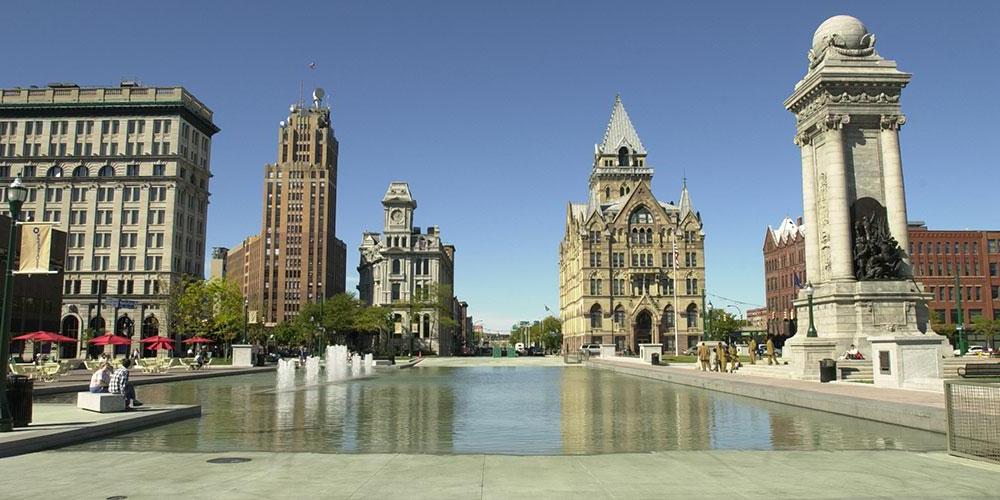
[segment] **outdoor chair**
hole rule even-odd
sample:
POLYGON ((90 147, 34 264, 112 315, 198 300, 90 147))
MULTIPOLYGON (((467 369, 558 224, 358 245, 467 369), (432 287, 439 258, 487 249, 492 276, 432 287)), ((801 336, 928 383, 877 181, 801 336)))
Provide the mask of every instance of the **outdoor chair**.
POLYGON ((44 382, 53 382, 57 380, 61 374, 60 373, 61 364, 49 362, 38 367, 39 378, 44 382))
POLYGON ((190 358, 181 358, 180 363, 185 366, 187 370, 196 370, 198 367, 194 357, 190 358))
POLYGON ((160 373, 168 373, 169 369, 175 366, 175 358, 165 358, 159 362, 158 368, 160 373))
POLYGON ((84 365, 87 370, 92 372, 97 370, 100 366, 100 361, 94 360, 85 359, 84 361, 84 365))

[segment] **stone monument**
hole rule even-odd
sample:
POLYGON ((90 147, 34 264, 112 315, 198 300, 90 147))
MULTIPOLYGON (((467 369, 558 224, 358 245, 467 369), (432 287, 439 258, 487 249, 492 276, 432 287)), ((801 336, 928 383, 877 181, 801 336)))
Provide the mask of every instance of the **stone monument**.
POLYGON ((942 353, 948 351, 947 339, 931 331, 926 303, 930 296, 913 280, 908 253, 907 217, 898 132, 906 120, 900 110, 900 93, 912 77, 875 51, 875 37, 859 19, 839 14, 823 22, 814 34, 807 72, 784 104, 796 117, 797 132, 794 141, 801 149, 804 214, 806 229, 806 279, 815 288, 813 315, 817 336, 806 334, 810 312, 804 291, 795 303, 800 324, 799 333, 786 342, 783 354, 798 377, 818 379, 818 361, 823 358, 836 358, 853 344, 874 364, 875 385, 941 390, 942 353))

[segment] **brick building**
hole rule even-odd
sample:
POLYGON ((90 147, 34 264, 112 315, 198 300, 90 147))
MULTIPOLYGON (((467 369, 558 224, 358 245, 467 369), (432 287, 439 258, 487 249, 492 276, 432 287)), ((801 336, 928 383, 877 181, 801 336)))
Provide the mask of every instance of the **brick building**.
MULTIPOLYGON (((914 276, 934 298, 928 304, 933 323, 956 324, 958 320, 957 297, 961 292, 965 325, 980 316, 1000 320, 1000 231, 964 230, 930 230, 923 222, 911 222, 908 227, 909 249, 914 276), (960 292, 956 292, 955 281, 956 273, 960 280, 960 292)), ((783 335, 793 334, 795 326, 794 309, 791 304, 798 292, 799 285, 804 286, 808 281, 804 262, 805 234, 803 223, 786 218, 777 229, 767 228, 764 245, 765 282, 768 314, 768 332, 783 335)))
POLYGON ((792 302, 796 299, 799 288, 807 283, 805 256, 805 229, 801 218, 795 221, 787 216, 775 230, 769 226, 766 231, 763 249, 765 269, 765 280, 767 319, 766 332, 782 336, 792 336, 795 331, 795 309, 792 302))

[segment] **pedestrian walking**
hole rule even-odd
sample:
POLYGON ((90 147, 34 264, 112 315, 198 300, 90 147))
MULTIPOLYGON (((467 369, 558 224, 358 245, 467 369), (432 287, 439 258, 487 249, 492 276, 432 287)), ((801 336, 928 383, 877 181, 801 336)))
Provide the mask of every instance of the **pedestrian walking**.
POLYGON ((709 349, 705 343, 706 342, 700 342, 697 350, 699 362, 700 362, 701 371, 709 371, 709 364, 710 358, 709 349))
POLYGON ((739 362, 738 355, 738 350, 735 343, 729 346, 730 372, 735 373, 738 367, 739 362))
POLYGON ((719 363, 719 372, 727 372, 728 356, 728 351, 725 342, 720 342, 717 346, 718 351, 719 363))
POLYGON ((709 351, 710 363, 710 371, 718 371, 718 352, 716 348, 711 348, 705 347, 709 351))
POLYGON ((768 361, 768 365, 777 364, 778 363, 775 357, 774 350, 773 336, 768 336, 766 342, 766 356, 768 361))
POLYGON ((748 346, 748 350, 750 365, 754 365, 756 361, 757 351, 758 346, 754 338, 751 336, 748 346))

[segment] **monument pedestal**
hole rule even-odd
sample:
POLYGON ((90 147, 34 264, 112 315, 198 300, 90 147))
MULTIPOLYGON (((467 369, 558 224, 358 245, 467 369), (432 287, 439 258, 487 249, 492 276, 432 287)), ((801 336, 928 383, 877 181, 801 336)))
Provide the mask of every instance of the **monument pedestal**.
POLYGON ((252 346, 245 344, 234 344, 232 347, 232 354, 233 358, 232 367, 253 367, 252 352, 252 346))
POLYGON ((614 344, 600 344, 600 357, 603 358, 613 359, 615 357, 616 345, 614 344))
POLYGON ((876 386, 884 387, 926 390, 943 392, 943 359, 940 352, 941 337, 933 333, 926 335, 892 335, 869 337, 872 351, 874 382, 876 386))
POLYGON ((819 364, 820 360, 829 358, 836 359, 836 341, 818 337, 808 338, 803 331, 786 342, 782 352, 782 359, 787 359, 793 376, 803 380, 820 380, 820 373, 819 364))
POLYGON ((655 353, 661 356, 662 352, 662 344, 639 344, 640 354, 640 358, 647 364, 651 363, 652 354, 655 353))

